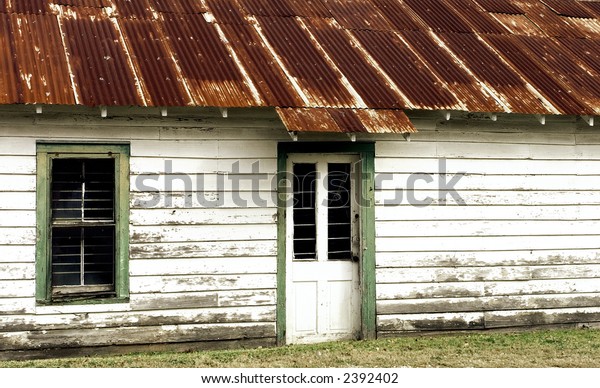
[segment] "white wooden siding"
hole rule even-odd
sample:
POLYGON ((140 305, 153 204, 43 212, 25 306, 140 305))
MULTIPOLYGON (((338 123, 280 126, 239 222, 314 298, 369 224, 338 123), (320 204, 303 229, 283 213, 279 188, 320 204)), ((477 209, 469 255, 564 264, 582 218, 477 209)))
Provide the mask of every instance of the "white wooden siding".
POLYGON ((423 115, 420 130, 407 142, 387 137, 376 143, 376 173, 382 176, 376 188, 377 310, 379 336, 387 336, 409 331, 438 330, 457 330, 596 322, 600 320, 600 222, 600 133, 573 118, 558 118, 543 126, 531 118, 500 117, 498 121, 452 119, 448 123, 431 115, 423 115), (417 181, 412 196, 417 199, 432 198, 431 207, 411 207, 407 194, 407 178, 413 173, 430 175, 432 183, 417 181), (440 196, 437 189, 440 181, 448 182, 457 174, 464 174, 455 187, 463 202, 459 204, 450 196, 440 196), (445 159, 446 175, 440 175, 440 158, 445 159))
MULTIPOLYGON (((46 347, 150 343, 159 338, 165 342, 214 340, 261 339, 273 344, 275 335, 277 218, 274 178, 277 164, 277 142, 291 140, 271 110, 231 110, 225 120, 216 109, 200 110, 196 118, 152 115, 128 117, 128 109, 110 110, 120 116, 102 120, 95 109, 48 108, 41 116, 20 107, 5 112, 0 118, 0 350, 46 347), (131 143, 130 252, 130 302, 110 305, 39 306, 35 302, 35 144, 37 140, 127 142, 131 143), (137 179, 147 178, 146 185, 161 189, 168 178, 174 181, 173 193, 162 193, 135 184, 137 179), (235 174, 240 179, 239 199, 230 180, 235 162, 240 168, 235 174), (258 178, 261 203, 253 202, 252 178, 258 178), (177 178, 186 173, 193 183, 189 192, 177 178), (195 178, 202 173, 205 179, 201 188, 195 178), (173 161, 167 173, 165 161, 173 161), (219 200, 219 206, 204 205, 219 200), (224 177, 224 187, 216 185, 224 177)), ((397 135, 358 135, 358 140, 376 140, 376 174, 385 175, 376 188, 377 326, 380 337, 410 331, 475 329, 600 322, 600 134, 572 118, 550 118, 544 127, 532 117, 501 115, 496 123, 480 119, 443 121, 433 113, 413 118, 420 131, 408 143, 397 135), (447 181, 457 174, 465 174, 455 187, 467 206, 458 206, 450 195, 440 199, 437 190, 439 158, 446 158, 447 181), (412 173, 431 173, 434 183, 417 182, 414 198, 432 197, 432 206, 414 207, 408 201, 406 179, 412 173), (389 205, 399 194, 403 188, 401 200, 389 205)), ((300 140, 349 141, 345 135, 300 134, 300 140)))
POLYGON ((274 178, 277 164, 277 141, 289 138, 271 111, 232 110, 228 119, 221 118, 217 110, 203 110, 201 119, 146 117, 101 119, 99 115, 50 113, 35 115, 18 110, 0 119, 0 350, 120 344, 137 344, 167 342, 260 339, 266 344, 273 344, 275 335, 277 214, 274 178), (130 254, 130 302, 106 305, 35 306, 36 172, 35 145, 37 140, 65 141, 122 141, 131 143, 130 254), (135 184, 138 177, 152 178, 147 184, 163 190, 166 179, 175 179, 174 190, 168 194, 161 193, 154 203, 157 193, 135 184), (259 173, 262 203, 254 203, 250 178, 259 173), (231 174, 241 178, 239 199, 232 191, 231 174), (192 179, 193 187, 185 187, 175 180, 184 174, 192 179), (207 201, 223 200, 210 208, 199 197, 207 201), (217 185, 219 178, 225 178, 223 188, 217 185), (166 173, 167 160, 172 163, 172 169, 166 173), (241 207, 240 199, 248 202, 248 207, 241 207), (205 177, 201 186, 195 176, 205 177))

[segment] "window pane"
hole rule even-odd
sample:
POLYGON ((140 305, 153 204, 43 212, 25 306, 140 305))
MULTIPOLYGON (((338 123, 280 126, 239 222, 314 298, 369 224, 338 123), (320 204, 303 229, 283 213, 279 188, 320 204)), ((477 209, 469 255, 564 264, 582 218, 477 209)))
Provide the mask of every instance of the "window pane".
POLYGON ((52 218, 64 220, 72 219, 83 220, 112 220, 114 216, 114 194, 115 186, 114 159, 54 159, 52 169, 52 218))
POLYGON ((294 228, 294 259, 316 259, 316 210, 315 206, 316 198, 316 164, 304 163, 306 164, 294 164, 293 170, 294 178, 293 190, 294 194, 293 216, 294 228))
POLYGON ((110 285, 114 283, 114 253, 115 245, 114 240, 115 226, 87 226, 83 227, 52 227, 52 286, 110 285))
POLYGON ((114 159, 96 159, 94 160, 86 160, 84 164, 85 170, 85 179, 86 185, 84 205, 85 205, 85 219, 113 219, 114 195, 114 159))
POLYGON ((83 170, 82 160, 76 159, 54 159, 52 165, 52 219, 82 219, 83 182, 83 178, 82 174, 83 170))
POLYGON ((88 227, 84 229, 84 285, 100 285, 113 284, 114 274, 114 251, 115 247, 114 240, 114 227, 88 227))
POLYGON ((330 163, 328 166, 327 187, 328 193, 328 258, 332 260, 352 259, 351 222, 351 165, 347 163, 330 163))
POLYGON ((67 228, 53 228, 52 233, 52 286, 73 286, 81 284, 81 254, 82 228, 76 227, 71 227, 67 228))

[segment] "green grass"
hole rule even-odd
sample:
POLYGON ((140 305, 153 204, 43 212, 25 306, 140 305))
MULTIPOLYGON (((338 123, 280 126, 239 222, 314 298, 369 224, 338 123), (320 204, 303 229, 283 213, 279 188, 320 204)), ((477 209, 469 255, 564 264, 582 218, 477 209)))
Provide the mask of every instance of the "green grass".
POLYGON ((117 367, 182 367, 219 368, 228 367, 245 368, 268 367, 420 367, 600 367, 600 330, 563 330, 559 331, 539 331, 531 332, 407 337, 370 341, 342 342, 302 346, 290 346, 275 348, 179 353, 163 352, 104 357, 90 357, 66 359, 0 362, 0 367, 117 367))

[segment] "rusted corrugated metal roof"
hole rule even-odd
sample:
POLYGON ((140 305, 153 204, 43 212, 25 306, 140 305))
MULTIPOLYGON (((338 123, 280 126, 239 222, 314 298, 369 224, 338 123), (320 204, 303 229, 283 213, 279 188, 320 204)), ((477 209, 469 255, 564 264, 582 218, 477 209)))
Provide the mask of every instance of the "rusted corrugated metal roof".
POLYGON ((459 101, 463 101, 468 111, 481 111, 492 112, 501 111, 502 107, 498 104, 490 93, 485 91, 482 85, 473 78, 455 58, 427 33, 418 31, 404 31, 399 34, 419 56, 425 63, 432 64, 440 64, 429 69, 436 74, 444 84, 444 88, 451 91, 459 101))
POLYGON ((563 16, 581 18, 594 18, 594 14, 589 11, 582 6, 578 2, 567 0, 542 0, 542 4, 543 3, 559 15, 563 16))
POLYGON ((403 43, 395 33, 391 32, 369 31, 354 31, 353 33, 361 44, 374 60, 390 78, 395 85, 402 85, 401 90, 408 100, 411 107, 418 109, 426 109, 430 106, 434 109, 460 109, 460 103, 445 87, 407 45, 403 43))
POLYGON ((266 47, 259 34, 254 27, 248 24, 223 24, 221 27, 228 41, 236 48, 236 52, 240 60, 244 65, 250 78, 260 94, 269 106, 279 106, 292 107, 303 106, 304 103, 302 99, 292 86, 283 70, 278 66, 275 58, 266 47))
POLYGON ((151 5, 150 0, 112 0, 115 7, 114 11, 116 16, 123 18, 152 18, 154 10, 151 5))
POLYGON ((500 102, 513 112, 524 113, 552 113, 551 108, 543 105, 538 96, 533 93, 519 73, 511 68, 506 62, 499 58, 498 53, 494 51, 475 35, 471 34, 464 34, 449 33, 440 35, 450 51, 457 55, 470 71, 496 96, 500 102))
POLYGON ((366 52, 358 47, 359 45, 349 31, 337 28, 325 20, 313 20, 309 27, 310 32, 314 35, 327 54, 331 57, 352 86, 362 98, 367 106, 375 108, 401 108, 406 105, 399 94, 394 93, 389 87, 377 69, 368 62, 366 52))
POLYGON ((470 0, 442 0, 448 5, 472 28, 472 30, 480 33, 499 34, 509 33, 509 31, 491 15, 475 3, 470 0))
POLYGON ((10 20, 10 16, 6 14, 0 14, 0 103, 5 104, 18 103, 22 102, 19 91, 20 87, 17 76, 19 70, 16 65, 16 61, 13 53, 14 39, 11 32, 10 20))
POLYGON ((288 127, 300 131, 302 126, 330 131, 404 132, 412 129, 402 109, 457 110, 480 112, 499 112, 577 114, 600 114, 600 1, 563 0, 101 0, 48 0, 0 1, 0 103, 161 106, 276 107, 288 127))
POLYGON ((311 40, 307 30, 302 26, 302 20, 295 18, 276 18, 258 17, 259 27, 266 39, 273 48, 275 55, 279 58, 290 77, 297 82, 300 93, 305 97, 310 107, 333 107, 348 108, 362 105, 342 81, 341 75, 326 58, 322 51, 311 40))
POLYGON ((121 19, 118 24, 127 44, 127 48, 137 74, 143 79, 144 94, 147 104, 158 106, 185 106, 194 104, 191 94, 186 91, 186 87, 180 80, 181 74, 179 74, 172 60, 172 54, 165 45, 165 39, 157 25, 157 21, 142 19, 121 19))
POLYGON ((514 4, 509 0, 475 0, 481 6, 488 12, 494 13, 511 14, 525 14, 519 7, 514 4))
POLYGON ((125 51, 118 33, 111 19, 103 17, 101 11, 91 16, 65 16, 60 19, 60 26, 66 45, 66 50, 70 59, 70 69, 72 73, 72 80, 65 79, 60 83, 67 83, 71 81, 79 102, 85 105, 93 106, 104 105, 117 105, 124 106, 145 104, 138 90, 133 72, 128 62, 128 56, 125 51))
POLYGON ((335 19, 342 27, 350 29, 383 30, 389 30, 393 29, 392 25, 388 22, 381 10, 373 3, 369 0, 321 0, 329 9, 332 15, 335 19))
MULTIPOLYGON (((591 110, 585 108, 585 103, 574 90, 565 87, 556 77, 561 75, 558 68, 556 74, 551 74, 537 56, 528 50, 528 46, 535 46, 535 42, 530 41, 535 38, 529 37, 505 36, 496 35, 492 36, 486 36, 485 39, 513 65, 533 86, 537 90, 558 109, 560 113, 573 112, 579 114, 583 114, 591 110), (525 55, 514 56, 515 51, 525 55), (526 44, 528 41, 531 45, 526 44)), ((538 39, 546 41, 543 37, 538 39)))
POLYGON ((48 4, 47 0, 30 0, 26 1, 13 1, 9 2, 5 1, 0 2, 0 7, 3 9, 7 9, 8 12, 20 13, 29 14, 38 14, 45 13, 49 11, 48 4))
POLYGON ((406 133, 417 132, 405 113, 401 110, 359 109, 305 108, 278 108, 277 112, 282 120, 289 132, 324 132, 369 133, 406 133))
MULTIPOLYGON (((152 4, 154 9, 159 12, 164 13, 191 14, 197 14, 209 11, 202 0, 149 0, 152 4)), ((136 1, 138 0, 131 0, 136 1)))
POLYGON ((213 26, 206 22, 202 14, 164 14, 162 24, 167 42, 187 84, 196 104, 201 106, 236 107, 255 106, 261 104, 254 97, 240 68, 232 58, 223 40, 213 26))
POLYGON ((19 65, 20 90, 22 94, 21 102, 35 104, 59 104, 70 105, 75 103, 75 97, 69 79, 69 72, 65 52, 55 46, 55 42, 61 41, 61 33, 54 15, 11 14, 11 26, 15 36, 15 53, 16 61, 19 65), (55 82, 59 79, 63 82, 55 82))
POLYGON ((472 30, 460 17, 458 13, 456 13, 441 0, 403 0, 426 24, 429 27, 435 31, 444 32, 458 32, 465 33, 472 32, 472 30))

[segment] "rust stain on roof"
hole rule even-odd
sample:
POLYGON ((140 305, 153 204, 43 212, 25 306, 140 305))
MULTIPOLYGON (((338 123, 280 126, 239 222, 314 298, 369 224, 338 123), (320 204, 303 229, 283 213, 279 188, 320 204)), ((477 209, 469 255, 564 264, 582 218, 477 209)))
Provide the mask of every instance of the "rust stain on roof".
POLYGON ((491 15, 502 24, 511 34, 521 35, 547 36, 544 32, 525 15, 523 14, 496 13, 491 15))
POLYGON ((339 132, 401 132, 411 130, 403 109, 572 114, 600 114, 600 1, 552 0, 71 0, 0 0, 0 104, 53 104, 161 106, 276 107, 288 127, 302 130, 301 124, 320 130, 339 132))
POLYGON ((290 76, 296 80, 307 97, 311 106, 318 107, 342 107, 349 108, 357 105, 352 93, 345 87, 338 72, 332 68, 320 50, 311 42, 309 33, 296 18, 271 18, 261 17, 257 19, 266 38, 275 51, 276 55, 281 59, 290 76))
POLYGON ((472 28, 472 30, 480 33, 501 34, 508 33, 509 31, 486 11, 475 3, 470 0, 442 0, 450 7, 472 28))
POLYGON ((150 2, 153 0, 112 0, 115 10, 115 16, 126 18, 137 18, 144 19, 153 17, 154 10, 150 2))
POLYGON ((383 30, 389 30, 393 28, 379 8, 369 0, 321 0, 330 10, 331 14, 340 25, 345 28, 350 29, 383 30))
POLYGON ((472 32, 472 30, 455 11, 447 5, 444 1, 436 0, 403 0, 426 24, 429 27, 435 31, 444 32, 456 32, 465 33, 472 32))
POLYGON ((516 15, 525 13, 523 11, 509 0, 475 0, 479 5, 488 12, 493 13, 512 14, 516 15))
POLYGON ((19 82, 17 76, 19 70, 16 64, 16 60, 12 46, 14 45, 14 39, 12 35, 9 14, 0 14, 0 103, 5 104, 18 103, 22 102, 21 97, 19 92, 20 88, 19 82))
POLYGON ((393 32, 367 31, 353 31, 354 35, 373 59, 390 78, 404 93, 414 108, 421 109, 428 107, 435 107, 434 109, 460 109, 460 103, 446 88, 419 57, 393 32))
POLYGON ((37 14, 48 13, 49 9, 47 0, 10 1, 10 2, 4 0, 0 2, 0 7, 3 9, 7 9, 8 12, 20 13, 25 14, 37 14))
POLYGON ((581 18, 594 18, 594 14, 581 5, 577 1, 563 0, 542 0, 542 2, 557 14, 563 16, 581 18))
POLYGON ((409 133, 416 132, 416 130, 404 112, 400 110, 354 109, 310 108, 278 108, 277 112, 289 132, 329 132, 352 133, 409 133))
POLYGON ((393 92, 380 72, 373 66, 369 62, 364 51, 359 49, 358 44, 347 30, 336 28, 324 20, 314 20, 309 28, 324 49, 340 69, 368 106, 376 108, 401 108, 405 106, 401 97, 393 92))
POLYGON ((56 47, 56 42, 61 42, 61 33, 55 17, 50 15, 12 14, 11 23, 15 38, 15 47, 16 61, 20 64, 19 73, 22 95, 22 102, 34 104, 62 104, 69 105, 75 103, 74 93, 71 88, 65 52, 61 47, 56 47))
POLYGON ((164 30, 167 44, 170 48, 174 58, 182 70, 183 75, 197 105, 204 106, 233 107, 245 107, 258 105, 252 95, 251 91, 245 83, 241 71, 231 57, 225 44, 220 37, 214 26, 206 22, 202 14, 164 14, 161 26, 164 30))

